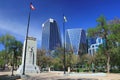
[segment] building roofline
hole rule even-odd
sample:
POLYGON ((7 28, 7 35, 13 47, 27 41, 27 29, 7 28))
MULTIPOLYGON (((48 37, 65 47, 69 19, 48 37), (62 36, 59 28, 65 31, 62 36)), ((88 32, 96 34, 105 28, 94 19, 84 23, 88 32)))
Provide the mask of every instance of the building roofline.
POLYGON ((69 30, 75 30, 79 29, 80 30, 85 30, 81 28, 72 28, 70 29, 66 29, 69 30))
POLYGON ((52 18, 48 18, 50 19, 48 19, 44 22, 43 22, 42 26, 43 28, 44 24, 48 22, 49 20, 49 23, 51 19, 54 21, 56 20, 52 18))

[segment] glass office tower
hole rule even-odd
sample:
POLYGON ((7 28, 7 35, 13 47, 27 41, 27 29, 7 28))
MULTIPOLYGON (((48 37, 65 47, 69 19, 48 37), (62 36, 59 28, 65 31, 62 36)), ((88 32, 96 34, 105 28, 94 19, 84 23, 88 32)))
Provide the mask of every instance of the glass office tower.
POLYGON ((80 28, 76 29, 67 29, 66 32, 66 49, 68 49, 72 48, 74 53, 74 54, 79 55, 81 55, 87 52, 87 48, 86 39, 86 34, 84 30, 82 29, 78 29, 80 28))
POLYGON ((42 41, 41 45, 42 49, 44 49, 48 51, 49 49, 49 51, 53 50, 57 47, 61 47, 62 43, 61 45, 61 40, 60 33, 57 23, 55 20, 50 18, 50 19, 46 21, 46 22, 42 24, 42 41))

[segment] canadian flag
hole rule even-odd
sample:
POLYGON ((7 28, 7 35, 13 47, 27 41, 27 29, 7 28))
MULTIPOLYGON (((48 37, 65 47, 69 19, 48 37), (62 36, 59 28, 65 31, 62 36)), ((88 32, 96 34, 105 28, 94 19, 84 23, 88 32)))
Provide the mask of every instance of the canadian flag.
POLYGON ((35 8, 32 4, 31 2, 30 4, 30 8, 33 10, 35 10, 35 8))

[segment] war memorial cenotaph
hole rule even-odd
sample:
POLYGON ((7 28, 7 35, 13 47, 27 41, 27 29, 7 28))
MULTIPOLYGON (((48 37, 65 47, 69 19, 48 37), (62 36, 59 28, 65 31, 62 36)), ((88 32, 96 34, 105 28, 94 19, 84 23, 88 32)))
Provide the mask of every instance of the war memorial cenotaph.
MULTIPOLYGON (((39 67, 36 65, 36 60, 37 54, 36 56, 37 50, 37 43, 36 38, 30 37, 27 38, 27 46, 26 55, 25 68, 25 73, 40 73, 39 67)), ((22 63, 19 67, 17 71, 18 74, 22 74, 23 72, 24 56, 25 52, 25 43, 26 41, 24 41, 23 50, 22 59, 22 63)))

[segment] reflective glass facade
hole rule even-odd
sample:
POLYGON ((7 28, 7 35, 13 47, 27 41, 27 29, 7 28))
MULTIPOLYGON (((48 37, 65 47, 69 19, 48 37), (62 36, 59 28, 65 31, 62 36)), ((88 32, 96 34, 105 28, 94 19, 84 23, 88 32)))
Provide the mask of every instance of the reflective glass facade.
POLYGON ((93 44, 97 43, 96 42, 96 38, 87 38, 88 48, 93 44))
POLYGON ((57 47, 61 47, 61 41, 60 32, 58 28, 58 26, 55 20, 50 18, 50 19, 45 22, 42 26, 42 41, 41 45, 42 49, 49 50, 53 50, 57 47))
POLYGON ((97 37, 96 39, 96 43, 90 45, 90 46, 88 50, 88 54, 92 55, 97 52, 97 51, 99 47, 99 45, 104 43, 104 41, 102 37, 97 37))
POLYGON ((82 55, 82 54, 86 53, 87 49, 86 40, 86 34, 84 30, 82 29, 67 29, 66 34, 66 48, 68 49, 72 48, 74 53, 74 54, 78 55, 82 55))

